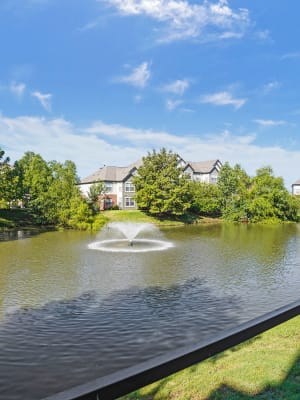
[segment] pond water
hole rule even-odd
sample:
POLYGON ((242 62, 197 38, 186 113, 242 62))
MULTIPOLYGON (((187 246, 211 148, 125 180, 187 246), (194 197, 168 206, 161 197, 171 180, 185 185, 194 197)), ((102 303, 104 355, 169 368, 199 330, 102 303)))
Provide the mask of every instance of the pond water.
POLYGON ((0 247, 0 397, 6 400, 35 400, 135 364, 174 349, 194 343, 298 299, 300 291, 300 225, 293 224, 276 226, 228 225, 189 226, 141 232, 138 237, 170 244, 166 248, 147 252, 117 251, 100 251, 96 246, 109 234, 105 229, 98 234, 70 231, 41 233, 33 236, 20 232, 8 238, 2 233, 0 247))

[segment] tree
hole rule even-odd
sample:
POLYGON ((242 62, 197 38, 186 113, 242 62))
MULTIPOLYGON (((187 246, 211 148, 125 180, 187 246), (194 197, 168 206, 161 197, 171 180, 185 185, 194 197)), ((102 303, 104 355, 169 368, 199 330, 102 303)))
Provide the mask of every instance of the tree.
POLYGON ((143 164, 138 168, 137 175, 133 178, 133 182, 136 188, 136 198, 139 208, 157 216, 178 216, 182 215, 191 207, 192 197, 190 189, 189 180, 188 176, 183 173, 183 169, 178 166, 178 156, 170 151, 163 148, 158 152, 153 151, 143 158, 143 164))
POLYGON ((222 215, 225 219, 234 220, 238 220, 243 217, 247 216, 248 196, 248 190, 250 186, 251 180, 247 173, 243 170, 239 164, 237 164, 233 167, 230 166, 228 162, 226 162, 221 169, 218 179, 218 187, 221 193, 222 201, 222 215))
POLYGON ((80 198, 80 193, 77 184, 79 180, 76 173, 76 167, 74 163, 68 160, 63 163, 55 161, 47 162, 38 154, 32 152, 28 152, 14 165, 18 172, 20 179, 19 190, 26 205, 39 223, 61 225, 67 225, 71 215, 71 203, 74 198, 80 198))
POLYGON ((93 213, 94 214, 96 214, 99 210, 99 200, 101 195, 105 195, 107 191, 105 184, 102 182, 99 182, 92 184, 89 190, 88 195, 88 202, 90 206, 93 213))
POLYGON ((253 179, 251 185, 249 192, 249 199, 248 214, 252 221, 278 220, 285 221, 289 220, 297 222, 299 209, 299 203, 288 191, 284 185, 283 177, 275 177, 271 167, 267 166, 257 170, 256 175, 253 179))
POLYGON ((191 187, 191 191, 193 196, 193 200, 191 210, 196 213, 201 215, 210 216, 221 216, 221 207, 222 201, 220 189, 217 185, 194 181, 190 183, 191 187))
POLYGON ((26 152, 22 158, 14 164, 19 174, 19 192, 25 204, 40 223, 48 223, 47 217, 45 214, 45 210, 47 206, 47 193, 50 185, 53 179, 51 169, 45 160, 38 154, 31 152, 26 152))
POLYGON ((9 163, 10 160, 8 156, 4 158, 5 152, 0 148, 0 200, 2 200, 6 206, 9 206, 18 200, 18 183, 19 179, 16 170, 9 163))
POLYGON ((79 180, 76 173, 76 167, 74 162, 68 160, 63 163, 52 161, 48 163, 52 177, 52 178, 47 191, 46 199, 44 199, 44 215, 48 221, 54 224, 67 225, 70 218, 70 207, 72 199, 80 197, 80 193, 77 184, 79 180))

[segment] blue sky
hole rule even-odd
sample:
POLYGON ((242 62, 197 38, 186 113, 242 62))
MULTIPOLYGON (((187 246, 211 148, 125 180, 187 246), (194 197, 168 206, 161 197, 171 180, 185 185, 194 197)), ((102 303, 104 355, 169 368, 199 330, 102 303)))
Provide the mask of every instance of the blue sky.
POLYGON ((219 158, 222 162, 239 163, 251 175, 260 167, 271 164, 276 175, 283 176, 288 187, 300 177, 300 61, 299 26, 300 2, 293 0, 266 0, 260 1, 243 0, 0 0, 0 146, 13 161, 22 157, 25 151, 33 151, 40 154, 47 160, 74 160, 80 177, 88 175, 103 165, 128 165, 154 149, 164 147, 180 154, 185 160, 198 161, 219 158))

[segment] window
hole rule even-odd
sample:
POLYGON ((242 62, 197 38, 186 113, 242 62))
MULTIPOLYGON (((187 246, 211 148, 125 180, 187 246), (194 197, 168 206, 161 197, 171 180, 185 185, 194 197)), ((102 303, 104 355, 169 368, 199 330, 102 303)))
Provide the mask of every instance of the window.
POLYGON ((113 190, 113 186, 112 182, 105 182, 106 191, 107 193, 111 193, 113 190))
POLYGON ((135 207, 135 200, 131 197, 125 197, 125 207, 135 207))
POLYGON ((130 182, 126 182, 125 185, 125 192, 135 192, 135 188, 134 184, 130 182))
POLYGON ((211 183, 217 183, 218 177, 217 175, 211 175, 210 180, 211 183))

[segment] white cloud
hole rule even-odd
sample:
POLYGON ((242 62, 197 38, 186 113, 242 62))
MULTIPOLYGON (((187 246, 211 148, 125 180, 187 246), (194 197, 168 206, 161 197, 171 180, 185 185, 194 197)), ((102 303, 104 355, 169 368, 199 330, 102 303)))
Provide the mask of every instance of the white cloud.
POLYGON ((23 83, 21 83, 17 84, 16 82, 12 82, 9 88, 11 92, 12 93, 19 99, 21 99, 23 97, 26 87, 27 86, 23 83))
POLYGON ((51 103, 52 95, 53 94, 44 94, 38 91, 36 91, 31 93, 33 97, 36 97, 39 101, 42 106, 46 111, 50 112, 52 107, 51 103))
POLYGON ((144 88, 146 85, 151 76, 150 67, 149 63, 147 62, 143 62, 132 71, 129 75, 123 76, 117 79, 116 81, 128 84, 140 88, 144 88))
POLYGON ((177 100, 167 99, 166 102, 166 108, 168 111, 172 111, 178 107, 179 105, 183 103, 181 100, 177 100))
POLYGON ((185 91, 189 88, 190 84, 190 83, 187 79, 184 79, 180 80, 176 80, 170 83, 163 86, 162 89, 162 90, 166 92, 175 94, 180 95, 180 96, 184 94, 185 91))
POLYGON ((257 119, 253 121, 257 123, 260 125, 265 127, 269 127, 282 126, 287 124, 287 122, 283 120, 269 120, 261 119, 257 119))
POLYGON ((163 25, 164 29, 164 33, 161 41, 167 42, 189 38, 198 38, 205 40, 236 38, 242 37, 250 23, 249 13, 247 9, 241 8, 234 10, 229 7, 227 0, 221 0, 214 2, 206 0, 199 4, 192 3, 186 0, 97 0, 100 2, 105 3, 117 9, 122 16, 145 16, 153 19, 163 25))
POLYGON ((134 101, 134 103, 139 104, 142 102, 143 98, 141 95, 135 95, 133 99, 134 101))
POLYGON ((295 59, 300 58, 300 52, 298 51, 296 52, 292 52, 283 54, 281 57, 282 60, 289 59, 295 59))
POLYGON ((219 158, 222 162, 229 161, 231 165, 239 162, 252 176, 258 168, 267 165, 272 166, 276 175, 283 176, 288 187, 300 177, 296 175, 299 168, 300 151, 291 151, 278 146, 263 147, 255 144, 255 135, 251 134, 240 136, 233 135, 228 129, 219 134, 186 136, 178 136, 164 131, 160 132, 149 129, 136 129, 116 124, 106 124, 101 121, 92 123, 88 126, 81 128, 62 118, 51 119, 25 116, 14 118, 9 118, 0 114, 0 140, 1 146, 13 162, 23 156, 25 151, 33 151, 42 155, 45 160, 52 160, 63 161, 67 159, 72 160, 76 163, 80 177, 87 176, 99 168, 102 164, 125 166, 146 155, 149 150, 165 147, 180 154, 184 159, 196 161, 219 158))
POLYGON ((266 94, 281 87, 283 85, 280 82, 276 81, 272 81, 268 83, 263 86, 263 92, 266 94))
POLYGON ((230 92, 224 91, 225 92, 220 92, 203 96, 200 100, 202 103, 206 103, 215 105, 220 106, 224 106, 231 105, 238 109, 244 105, 248 99, 234 98, 230 92))
POLYGON ((101 121, 95 121, 91 127, 85 129, 86 133, 99 135, 105 137, 116 138, 120 140, 142 144, 141 143, 147 144, 145 143, 157 143, 162 146, 166 143, 185 143, 186 139, 182 137, 176 136, 163 131, 161 132, 154 131, 150 129, 139 129, 129 128, 121 125, 115 124, 107 124, 101 121))
POLYGON ((271 39, 271 33, 270 31, 266 29, 266 30, 261 31, 257 31, 255 34, 258 39, 262 41, 266 41, 271 39))
POLYGON ((135 161, 143 156, 145 150, 137 148, 130 143, 127 145, 112 144, 93 133, 88 134, 64 119, 58 118, 51 119, 36 117, 22 116, 15 118, 10 118, 0 115, 0 140, 1 146, 5 151, 6 155, 10 157, 12 162, 21 158, 26 151, 32 151, 41 155, 46 161, 55 160, 62 162, 68 159, 73 160, 76 164, 78 172, 81 178, 88 175, 98 169, 103 163, 109 165, 127 165, 135 161))

